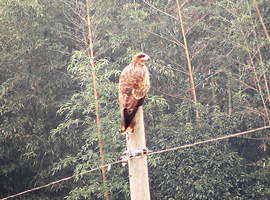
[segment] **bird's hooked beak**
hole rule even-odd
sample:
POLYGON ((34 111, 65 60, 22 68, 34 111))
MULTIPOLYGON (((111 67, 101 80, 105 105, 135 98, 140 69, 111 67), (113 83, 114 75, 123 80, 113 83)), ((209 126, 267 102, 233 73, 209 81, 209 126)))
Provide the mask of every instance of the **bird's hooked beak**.
POLYGON ((142 60, 146 61, 151 59, 149 55, 146 54, 142 59, 142 60))

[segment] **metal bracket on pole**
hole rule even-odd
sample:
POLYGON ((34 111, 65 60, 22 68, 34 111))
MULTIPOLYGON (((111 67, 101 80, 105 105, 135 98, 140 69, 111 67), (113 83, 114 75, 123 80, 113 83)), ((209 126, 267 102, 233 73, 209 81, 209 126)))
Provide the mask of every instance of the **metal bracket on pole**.
POLYGON ((128 150, 124 151, 121 157, 120 157, 122 161, 122 166, 126 166, 127 164, 127 162, 129 159, 141 157, 142 155, 146 155, 151 152, 153 151, 146 149, 139 149, 137 150, 128 150))

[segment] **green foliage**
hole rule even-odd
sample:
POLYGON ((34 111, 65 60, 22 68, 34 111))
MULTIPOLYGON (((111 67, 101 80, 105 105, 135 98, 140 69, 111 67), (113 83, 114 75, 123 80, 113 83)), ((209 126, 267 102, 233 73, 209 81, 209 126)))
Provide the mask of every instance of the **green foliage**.
MULTIPOLYGON (((94 42, 95 65, 101 133, 97 132, 96 115, 96 104, 89 54, 85 1, 17 1, 3 0, 0 4, 1 21, 0 26, 0 84, 1 88, 0 99, 0 197, 2 197, 69 176, 100 166, 99 140, 102 140, 105 164, 118 160, 125 149, 125 138, 120 135, 120 116, 118 102, 118 77, 124 66, 128 64, 135 53, 145 51, 153 59, 147 63, 151 74, 151 90, 146 99, 144 109, 148 149, 159 150, 247 130, 268 124, 267 113, 270 107, 269 100, 269 42, 266 38, 257 14, 251 1, 185 1, 181 10, 183 17, 198 101, 196 106, 192 100, 187 64, 176 3, 172 1, 91 1, 90 10, 94 42), (195 118, 195 105, 199 110, 200 119, 195 118)), ((269 131, 265 130, 244 136, 152 156, 149 159, 149 170, 152 199, 270 199, 269 176, 269 131)), ((25 199, 104 199, 105 190, 109 191, 110 199, 129 199, 128 170, 119 164, 112 166, 112 171, 106 172, 107 188, 104 188, 101 171, 96 171, 53 186, 36 193, 30 193, 20 198, 25 199)), ((270 28, 269 1, 263 0, 257 2, 267 30, 270 28)))
POLYGON ((1 197, 33 187, 44 183, 42 178, 46 177, 46 179, 51 180, 48 174, 48 170, 54 159, 58 159, 58 155, 54 154, 54 145, 48 141, 49 134, 51 129, 57 126, 59 120, 56 114, 59 104, 68 94, 69 87, 71 82, 66 73, 65 65, 68 58, 64 53, 66 47, 61 42, 60 36, 55 34, 61 29, 61 25, 54 18, 60 13, 54 11, 61 8, 56 2, 52 1, 42 3, 35 1, 1 1, 1 21, 5 22, 1 24, 1 49, 0 68, 1 74, 0 115, 0 156, 1 164, 0 169, 1 183, 1 197))
MULTIPOLYGON (((151 183, 152 199, 219 199, 227 199, 234 198, 245 199, 250 198, 250 194, 259 199, 269 197, 268 191, 269 187, 263 184, 261 191, 249 190, 255 182, 266 182, 265 176, 252 177, 249 173, 255 169, 249 165, 250 160, 242 158, 243 149, 236 146, 244 139, 238 139, 237 141, 225 140, 218 142, 206 144, 190 148, 158 155, 150 159, 150 167, 149 171, 151 183)), ((252 128, 253 120, 250 115, 243 118, 242 113, 236 113, 231 115, 225 114, 219 114, 219 118, 216 114, 209 114, 209 120, 193 124, 188 123, 179 125, 179 122, 171 119, 179 119, 179 116, 174 116, 162 117, 155 128, 149 131, 148 140, 148 146, 154 149, 165 149, 174 146, 178 146, 217 137, 221 135, 229 134, 246 130, 247 127, 252 128), (162 124, 166 123, 168 128, 165 131, 162 124)), ((259 167, 257 173, 265 173, 259 167)), ((257 150, 257 152, 263 153, 263 150, 257 150)), ((245 154, 251 154, 248 150, 245 154)), ((257 153, 256 158, 260 157, 257 153)))
MULTIPOLYGON (((54 173, 72 167, 76 175, 86 170, 100 166, 99 137, 101 137, 105 153, 106 151, 105 160, 106 163, 119 159, 121 153, 124 149, 124 141, 119 134, 119 122, 118 117, 119 113, 117 103, 117 84, 111 81, 111 77, 118 76, 119 71, 111 68, 107 60, 96 60, 95 65, 97 76, 97 81, 103 84, 99 84, 97 89, 99 98, 98 100, 100 109, 101 123, 101 134, 97 132, 96 117, 96 104, 94 96, 91 66, 89 57, 82 52, 76 51, 72 56, 68 71, 78 86, 78 88, 66 103, 62 105, 58 112, 58 114, 64 117, 64 121, 53 131, 51 137, 53 141, 57 142, 64 141, 68 148, 73 151, 68 152, 69 156, 65 156, 63 161, 55 164, 53 169, 54 173)), ((102 177, 100 171, 77 179, 73 189, 67 199, 79 199, 84 198, 103 199, 104 189, 102 186, 102 177), (78 187, 79 184, 83 187, 78 187)), ((113 183, 109 185, 110 190, 119 190, 119 183, 127 184, 127 181, 123 182, 121 174, 127 170, 123 168, 119 168, 119 170, 113 170, 113 172, 108 174, 107 178, 108 182, 113 179, 113 183)))

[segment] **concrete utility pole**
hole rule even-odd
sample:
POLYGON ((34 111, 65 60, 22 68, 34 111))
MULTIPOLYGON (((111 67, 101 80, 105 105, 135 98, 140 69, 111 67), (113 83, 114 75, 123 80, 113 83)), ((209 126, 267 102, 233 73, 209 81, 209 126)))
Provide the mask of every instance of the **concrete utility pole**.
POLYGON ((126 135, 126 139, 127 151, 131 153, 131 154, 135 154, 137 158, 136 159, 132 158, 128 160, 129 175, 131 200, 150 200, 150 191, 148 173, 147 155, 142 155, 138 158, 138 152, 143 152, 143 150, 146 150, 146 141, 144 127, 144 119, 142 106, 140 106, 134 118, 136 122, 136 124, 134 128, 134 133, 132 134, 128 134, 126 135))

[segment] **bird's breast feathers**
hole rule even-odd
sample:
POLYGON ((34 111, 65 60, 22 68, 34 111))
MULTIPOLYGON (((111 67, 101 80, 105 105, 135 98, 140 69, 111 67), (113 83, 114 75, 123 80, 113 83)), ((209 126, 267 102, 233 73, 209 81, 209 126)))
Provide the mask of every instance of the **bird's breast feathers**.
POLYGON ((146 96, 146 95, 150 88, 150 76, 149 71, 145 65, 135 68, 130 65, 129 65, 125 67, 120 76, 119 87, 119 98, 120 102, 124 103, 126 106, 122 105, 125 109, 127 105, 130 105, 131 101, 135 100, 136 99, 138 100, 146 96))

